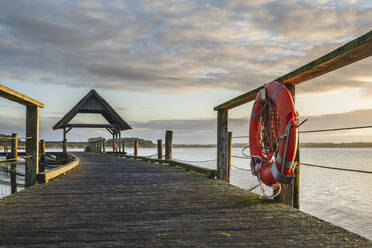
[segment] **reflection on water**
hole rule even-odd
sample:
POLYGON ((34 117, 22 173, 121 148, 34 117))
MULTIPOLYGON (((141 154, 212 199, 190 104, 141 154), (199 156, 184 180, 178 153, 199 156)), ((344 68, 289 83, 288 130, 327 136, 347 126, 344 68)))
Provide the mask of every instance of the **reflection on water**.
MULTIPOLYGON (((300 205, 301 210, 345 228, 368 238, 372 240, 372 174, 365 174, 353 172, 340 171, 305 166, 301 166, 300 205)), ((301 162, 344 168, 350 168, 368 171, 372 171, 372 166, 370 162, 370 154, 372 154, 372 148, 301 148, 301 162)), ((236 158, 232 158, 232 162, 231 183, 240 187, 248 189, 257 184, 256 178, 248 171, 241 169, 249 169, 249 160, 245 160, 236 158)), ((173 157, 176 159, 195 161, 208 160, 216 158, 216 148, 173 148, 173 157)), ((157 152, 155 148, 139 148, 139 155, 144 156, 152 155, 157 152)), ((197 165, 215 169, 216 165, 216 161, 210 161, 206 162, 196 162, 197 165)), ((0 194, 5 193, 10 193, 11 189, 10 185, 0 184, 0 194)), ((10 182, 10 172, 4 172, 0 169, 0 179, 10 182)), ((21 189, 20 184, 24 183, 24 179, 17 174, 16 178, 19 191, 21 189)), ((241 148, 233 148, 232 155, 241 155, 241 148)), ((22 166, 24 171, 24 165, 17 165, 17 173, 22 173, 22 166)), ((133 149, 126 148, 127 153, 133 153, 133 149)))

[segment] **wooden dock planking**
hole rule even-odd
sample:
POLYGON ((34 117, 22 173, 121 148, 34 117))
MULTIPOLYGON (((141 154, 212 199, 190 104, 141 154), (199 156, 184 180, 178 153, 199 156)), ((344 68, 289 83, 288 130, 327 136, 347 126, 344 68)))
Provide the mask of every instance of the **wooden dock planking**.
POLYGON ((48 184, 39 184, 0 200, 0 247, 372 247, 372 242, 338 227, 283 204, 260 200, 254 194, 221 181, 195 175, 173 167, 150 164, 145 162, 79 152, 80 165, 69 173, 52 181, 48 184))

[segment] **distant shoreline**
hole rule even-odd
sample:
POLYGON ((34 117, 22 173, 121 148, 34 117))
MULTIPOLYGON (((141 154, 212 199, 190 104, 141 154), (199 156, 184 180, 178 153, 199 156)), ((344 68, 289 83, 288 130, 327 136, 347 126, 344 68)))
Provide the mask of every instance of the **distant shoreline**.
MULTIPOLYGON (((349 143, 301 143, 300 146, 302 148, 372 148, 372 142, 353 142, 349 143)), ((214 144, 174 144, 173 147, 176 148, 215 148, 218 147, 214 144)), ((68 142, 68 147, 73 148, 85 148, 88 144, 85 142, 68 142)), ((46 148, 60 148, 63 146, 54 142, 48 145, 48 142, 46 142, 46 148)), ((247 143, 236 143, 231 145, 234 148, 242 148, 248 145, 247 143)), ((145 145, 140 145, 140 147, 145 148, 154 148, 158 147, 155 144, 151 145, 147 144, 145 145)), ((124 147, 129 148, 133 147, 133 145, 129 144, 124 147)), ((105 146, 110 148, 111 143, 105 146)))

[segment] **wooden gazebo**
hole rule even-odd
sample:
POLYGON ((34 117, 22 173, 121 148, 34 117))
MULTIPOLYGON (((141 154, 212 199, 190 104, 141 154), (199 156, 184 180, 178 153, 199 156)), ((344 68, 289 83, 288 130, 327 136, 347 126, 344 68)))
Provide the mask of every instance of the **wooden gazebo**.
POLYGON ((89 93, 78 102, 63 118, 54 125, 53 130, 63 129, 63 152, 67 152, 67 143, 66 134, 73 128, 104 128, 108 130, 112 135, 113 139, 113 151, 116 143, 118 145, 120 150, 120 142, 118 142, 121 138, 121 131, 132 129, 119 115, 93 88, 89 93), (91 113, 100 114, 107 120, 108 124, 72 124, 68 123, 79 113, 91 113))

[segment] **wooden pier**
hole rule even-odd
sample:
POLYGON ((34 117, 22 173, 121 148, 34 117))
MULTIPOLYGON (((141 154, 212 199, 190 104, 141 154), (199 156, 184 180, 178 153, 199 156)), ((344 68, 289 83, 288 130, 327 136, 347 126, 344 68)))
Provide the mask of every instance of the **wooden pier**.
POLYGON ((283 204, 260 199, 254 194, 219 180, 215 180, 173 167, 114 157, 106 155, 87 153, 76 153, 80 160, 80 165, 65 175, 55 179, 47 184, 38 184, 0 200, 0 247, 338 247, 372 247, 372 242, 341 228, 283 204))

